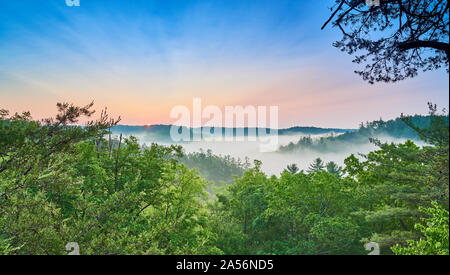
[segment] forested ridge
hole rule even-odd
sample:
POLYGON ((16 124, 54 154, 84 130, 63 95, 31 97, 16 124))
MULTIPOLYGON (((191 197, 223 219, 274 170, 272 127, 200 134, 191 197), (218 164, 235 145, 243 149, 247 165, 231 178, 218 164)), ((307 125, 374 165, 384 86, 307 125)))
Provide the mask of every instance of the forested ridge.
POLYGON ((420 147, 410 140, 400 144, 385 143, 372 139, 379 149, 363 156, 350 155, 342 168, 332 163, 325 164, 319 159, 311 165, 309 171, 300 171, 291 165, 279 176, 268 176, 261 171, 261 163, 216 156, 209 152, 185 154, 181 146, 141 145, 135 137, 113 137, 108 130, 119 122, 111 118, 103 111, 95 121, 92 104, 82 107, 59 103, 56 118, 39 121, 33 120, 30 113, 12 114, 5 110, 0 110, 0 254, 66 254, 65 245, 70 242, 78 242, 81 254, 353 254, 367 254, 363 246, 369 242, 378 242, 382 254, 449 254, 448 209, 449 174, 448 169, 448 114, 438 115, 435 106, 431 105, 426 125, 416 123, 417 117, 401 117, 402 121, 427 145, 420 147), (206 192, 210 181, 226 183, 213 198, 206 192), (93 119, 83 127, 75 125, 85 118, 93 119))
MULTIPOLYGON (((192 128, 183 126, 167 125, 150 125, 144 126, 122 125, 116 125, 111 128, 111 132, 115 134, 133 135, 148 138, 154 141, 159 142, 172 143, 172 141, 170 132, 172 127, 179 127, 179 132, 188 132, 190 137, 194 137, 194 132, 199 133, 206 131, 206 127, 192 128)), ((268 134, 273 133, 275 129, 278 135, 292 135, 296 134, 313 135, 336 133, 345 133, 355 131, 352 129, 326 128, 310 127, 303 127, 297 126, 284 129, 256 128, 251 128, 247 127, 241 128, 211 127, 214 131, 222 133, 222 136, 232 135, 233 136, 240 136, 238 135, 246 136, 253 135, 253 133, 257 136, 261 135, 261 133, 268 134)), ((211 132, 210 128, 207 129, 211 132)), ((188 142, 187 140, 182 142, 188 142)))
POLYGON ((216 185, 221 185, 221 183, 228 184, 232 184, 235 176, 241 177, 245 171, 251 167, 250 159, 247 157, 243 160, 228 155, 224 156, 220 155, 214 155, 211 149, 205 151, 201 148, 199 152, 189 153, 184 153, 182 157, 179 159, 181 163, 185 164, 187 167, 195 169, 199 172, 201 176, 210 181, 216 185))
MULTIPOLYGON (((348 131, 340 135, 333 135, 321 137, 315 139, 310 136, 306 136, 299 139, 296 143, 292 142, 285 146, 281 146, 279 150, 281 152, 297 152, 303 150, 312 150, 320 152, 333 152, 346 151, 350 147, 360 144, 365 144, 369 143, 371 139, 376 138, 401 139, 410 139, 416 141, 421 141, 420 134, 409 126, 412 125, 419 128, 425 128, 429 127, 433 116, 415 115, 409 117, 409 125, 400 117, 392 120, 384 121, 382 118, 376 121, 361 123, 359 129, 355 131, 348 131)), ((448 116, 441 116, 441 119, 448 123, 448 116)))

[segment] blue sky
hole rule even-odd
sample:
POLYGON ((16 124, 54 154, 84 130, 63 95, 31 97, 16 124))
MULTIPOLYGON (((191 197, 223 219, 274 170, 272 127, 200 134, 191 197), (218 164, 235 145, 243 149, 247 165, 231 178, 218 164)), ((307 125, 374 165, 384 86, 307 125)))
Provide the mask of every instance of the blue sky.
POLYGON ((341 36, 339 31, 331 28, 321 31, 320 27, 329 15, 329 8, 334 1, 288 0, 211 0, 207 1, 175 0, 154 1, 146 0, 80 0, 81 7, 67 7, 64 0, 0 0, 0 107, 15 111, 30 110, 37 118, 53 115, 55 102, 66 101, 83 104, 95 99, 97 109, 106 106, 113 115, 121 115, 125 124, 170 123, 169 113, 173 106, 183 104, 190 106, 193 97, 201 97, 206 104, 223 105, 279 105, 281 127, 296 125, 313 125, 327 127, 355 127, 362 121, 395 117, 402 113, 426 113, 426 101, 432 101, 448 108, 448 74, 444 71, 429 72, 417 78, 393 85, 379 84, 371 86, 352 73, 356 68, 349 57, 330 45, 341 36))

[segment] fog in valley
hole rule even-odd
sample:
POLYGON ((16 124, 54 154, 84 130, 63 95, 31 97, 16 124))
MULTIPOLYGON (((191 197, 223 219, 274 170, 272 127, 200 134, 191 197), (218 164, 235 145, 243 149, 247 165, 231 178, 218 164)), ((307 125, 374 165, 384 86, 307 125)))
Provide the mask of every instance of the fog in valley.
MULTIPOLYGON (((247 156, 253 164, 254 159, 262 161, 262 170, 268 175, 278 175, 290 164, 297 164, 300 170, 307 170, 310 163, 315 159, 319 157, 325 162, 333 161, 342 166, 344 165, 344 159, 354 153, 358 158, 360 154, 366 154, 371 151, 376 150, 377 146, 368 141, 364 144, 353 144, 349 142, 336 142, 336 148, 331 152, 324 152, 311 149, 302 149, 291 152, 261 152, 260 147, 261 141, 249 141, 247 137, 244 141, 221 142, 209 141, 203 141, 183 143, 179 144, 183 147, 185 152, 188 153, 211 150, 213 154, 225 156, 228 155, 237 159, 240 158, 243 162, 247 156)), ((278 147, 287 145, 291 142, 296 143, 300 138, 308 136, 315 140, 332 135, 340 135, 333 133, 317 135, 294 134, 296 135, 278 135, 278 147)), ((160 142, 154 138, 144 134, 132 135, 137 138, 141 144, 150 145, 155 142, 164 145, 176 144, 174 143, 160 142)), ((378 136, 377 138, 383 142, 403 143, 407 139, 399 139, 388 136, 378 136)), ((415 141, 416 144, 423 145, 422 143, 415 141)))

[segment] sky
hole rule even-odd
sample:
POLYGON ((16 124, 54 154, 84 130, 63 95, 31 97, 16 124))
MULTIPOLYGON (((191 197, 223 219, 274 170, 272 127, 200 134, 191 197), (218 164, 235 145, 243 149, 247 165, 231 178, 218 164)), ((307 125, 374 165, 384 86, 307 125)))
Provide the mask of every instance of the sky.
POLYGON ((96 109, 107 107, 112 116, 122 116, 121 125, 171 124, 175 120, 169 116, 171 109, 178 105, 192 106, 193 98, 201 98, 203 105, 232 106, 279 106, 279 127, 304 126, 355 128, 363 121, 394 118, 402 114, 426 114, 429 100, 448 109, 449 93, 448 75, 445 70, 424 73, 418 77, 395 84, 368 84, 352 72, 359 67, 351 62, 352 58, 333 47, 332 43, 340 38, 340 31, 329 27, 322 31, 320 27, 328 19, 334 0, 198 0, 80 0, 80 7, 68 7, 64 0, 0 0, 0 103, 0 107, 14 112, 30 111, 36 119, 55 115, 57 102, 69 102, 82 106, 94 100, 96 109))

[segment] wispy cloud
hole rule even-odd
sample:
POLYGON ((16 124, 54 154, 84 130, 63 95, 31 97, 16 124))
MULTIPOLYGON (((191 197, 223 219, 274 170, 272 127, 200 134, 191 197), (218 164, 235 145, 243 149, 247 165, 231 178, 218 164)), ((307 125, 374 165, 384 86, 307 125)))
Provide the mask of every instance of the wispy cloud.
POLYGON ((442 72, 429 73, 420 78, 397 85, 369 86, 352 73, 354 68, 349 58, 332 47, 331 43, 339 34, 332 30, 320 31, 320 23, 328 16, 327 1, 157 1, 138 0, 125 2, 100 0, 82 1, 81 7, 68 8, 62 0, 44 1, 24 1, 1 1, 0 7, 4 12, 0 16, 0 104, 12 108, 27 107, 41 116, 51 115, 56 100, 70 101, 81 104, 94 99, 100 107, 107 105, 113 114, 122 115, 125 123, 139 124, 154 123, 169 123, 170 107, 180 104, 189 105, 193 96, 201 96, 205 102, 216 105, 237 104, 280 105, 281 125, 304 124, 317 124, 321 126, 355 127, 359 121, 385 116, 394 116, 402 112, 424 112, 426 100, 448 102, 446 74, 442 72), (409 100, 405 110, 398 111, 395 104, 402 99, 409 100), (378 97, 389 97, 388 103, 379 104, 378 97), (423 86, 423 82, 435 84, 423 86))

